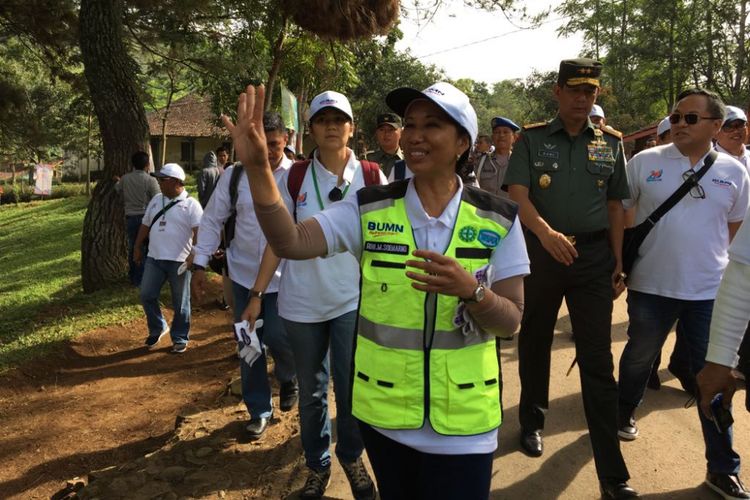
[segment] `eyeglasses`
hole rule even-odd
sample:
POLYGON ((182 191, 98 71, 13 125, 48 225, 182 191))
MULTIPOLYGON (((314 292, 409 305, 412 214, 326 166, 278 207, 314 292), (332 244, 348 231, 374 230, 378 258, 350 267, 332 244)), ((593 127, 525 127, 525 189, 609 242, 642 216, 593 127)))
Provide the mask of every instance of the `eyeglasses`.
POLYGON ((739 120, 734 120, 727 123, 722 126, 722 131, 727 132, 731 132, 735 130, 740 130, 746 127, 746 122, 739 120))
POLYGON ((696 199, 705 199, 706 195, 704 189, 700 185, 696 177, 696 172, 692 169, 690 169, 685 172, 682 175, 683 180, 689 182, 692 186, 689 192, 691 196, 696 199))
POLYGON ((328 194, 328 199, 333 202, 339 201, 343 199, 344 194, 338 187, 334 187, 328 194))
POLYGON ((689 113, 683 114, 676 112, 669 115, 669 122, 672 124, 677 124, 684 118, 685 123, 689 125, 694 125, 700 120, 712 120, 721 119, 720 117, 702 116, 696 113, 689 113))

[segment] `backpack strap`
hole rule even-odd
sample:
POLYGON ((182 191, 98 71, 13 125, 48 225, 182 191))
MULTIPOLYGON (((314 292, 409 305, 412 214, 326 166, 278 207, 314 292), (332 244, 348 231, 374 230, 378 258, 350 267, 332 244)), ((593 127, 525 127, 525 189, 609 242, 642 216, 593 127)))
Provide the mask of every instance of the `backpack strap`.
POLYGON ((405 179, 406 171, 406 165, 405 160, 399 160, 394 163, 393 171, 394 175, 394 181, 399 181, 405 179))
POLYGON ((243 165, 239 161, 233 165, 233 167, 229 187, 230 200, 231 208, 232 212, 236 212, 236 206, 238 198, 238 189, 239 181, 244 169, 243 165))
POLYGON ((380 167, 378 163, 366 160, 359 160, 362 167, 365 186, 379 185, 381 184, 380 171, 380 167))
POLYGON ((293 217, 296 223, 297 221, 297 212, 296 214, 297 199, 299 195, 306 171, 311 162, 310 158, 305 160, 301 160, 296 162, 290 167, 287 182, 287 186, 293 205, 293 217))

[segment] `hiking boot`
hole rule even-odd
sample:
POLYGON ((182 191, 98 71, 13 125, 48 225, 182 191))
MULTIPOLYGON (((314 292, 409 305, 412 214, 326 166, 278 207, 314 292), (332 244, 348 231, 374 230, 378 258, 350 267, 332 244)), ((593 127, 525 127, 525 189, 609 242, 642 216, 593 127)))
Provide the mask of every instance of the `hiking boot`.
POLYGON ((745 488, 740 480, 738 475, 734 474, 718 474, 709 472, 706 477, 705 484, 725 499, 750 499, 750 494, 745 488))
POLYGON ((293 379, 287 382, 281 383, 279 398, 279 403, 281 411, 286 412, 292 410, 298 399, 298 385, 296 379, 293 379))
POLYGON ((330 474, 331 476, 330 466, 320 471, 314 469, 310 469, 307 479, 300 493, 299 498, 304 499, 322 499, 326 489, 330 483, 330 474))
POLYGON ((356 500, 374 500, 376 497, 376 491, 375 486, 360 456, 356 461, 349 463, 340 462, 348 479, 353 495, 356 500))
POLYGON ((161 331, 158 335, 149 335, 146 340, 145 343, 149 350, 155 349, 160 340, 170 331, 169 327, 165 327, 165 329, 161 331))

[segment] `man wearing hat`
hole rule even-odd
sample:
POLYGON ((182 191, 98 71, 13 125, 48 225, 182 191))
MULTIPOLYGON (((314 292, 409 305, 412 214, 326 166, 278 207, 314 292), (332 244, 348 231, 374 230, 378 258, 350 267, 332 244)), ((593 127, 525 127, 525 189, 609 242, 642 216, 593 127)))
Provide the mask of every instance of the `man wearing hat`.
POLYGON ((671 125, 669 121, 669 117, 665 117, 665 118, 661 120, 657 126, 657 145, 663 145, 671 143, 671 125))
POLYGON ((601 106, 597 104, 594 104, 589 115, 590 120, 595 126, 600 127, 606 125, 606 118, 603 110, 601 106))
POLYGON ((146 210, 136 241, 134 260, 139 263, 143 260, 141 245, 148 237, 148 253, 141 285, 140 296, 147 320, 148 334, 145 344, 150 349, 154 349, 163 336, 170 333, 173 344, 172 353, 181 353, 186 350, 189 337, 191 311, 190 302, 190 272, 182 267, 191 252, 203 212, 200 202, 189 196, 184 188, 185 174, 182 168, 173 162, 163 166, 159 172, 152 174, 158 180, 161 193, 153 197, 146 210), (169 280, 174 314, 171 331, 162 313, 159 304, 161 288, 169 280))
POLYGON ((400 148, 399 144, 402 128, 401 118, 396 113, 384 113, 377 116, 376 140, 379 146, 375 151, 368 152, 366 156, 367 160, 378 163, 386 178, 388 177, 396 161, 403 159, 403 154, 400 148))
POLYGON ((747 117, 743 110, 734 106, 726 106, 727 113, 722 126, 716 136, 716 150, 727 154, 738 160, 741 163, 750 171, 750 151, 746 148, 745 144, 748 138, 747 117))
POLYGON ((598 95, 601 63, 591 59, 562 60, 553 93, 558 103, 558 114, 552 121, 525 126, 511 156, 505 180, 511 199, 519 203, 520 218, 526 228, 527 246, 533 272, 525 278, 525 305, 519 338, 519 371, 522 389, 519 410, 522 449, 531 456, 541 456, 543 452, 542 433, 549 404, 550 352, 559 307, 565 297, 572 323, 585 412, 601 491, 605 499, 635 498, 637 494, 627 483, 629 474, 622 455, 617 435, 617 413, 618 393, 611 350, 612 301, 625 289, 621 268, 621 251, 624 221, 623 199, 629 198, 621 134, 606 126, 596 128, 588 116, 598 95))
POLYGON ((515 140, 515 135, 521 128, 511 120, 504 117, 496 117, 491 120, 492 134, 492 140, 495 148, 493 155, 482 155, 478 162, 476 169, 476 177, 480 187, 484 190, 502 197, 508 198, 507 190, 502 190, 510 156, 512 146, 515 140))

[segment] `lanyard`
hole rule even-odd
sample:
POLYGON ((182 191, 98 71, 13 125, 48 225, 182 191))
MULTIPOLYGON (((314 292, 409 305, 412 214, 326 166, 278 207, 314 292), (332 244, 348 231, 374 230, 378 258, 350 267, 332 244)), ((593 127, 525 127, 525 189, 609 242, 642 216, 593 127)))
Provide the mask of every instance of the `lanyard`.
MULTIPOLYGON (((316 193, 318 203, 321 210, 325 209, 319 190, 317 178, 315 171, 315 166, 313 161, 310 166, 312 171, 312 176, 316 193)), ((345 188, 342 193, 342 200, 345 196, 351 184, 347 184, 345 188)))

